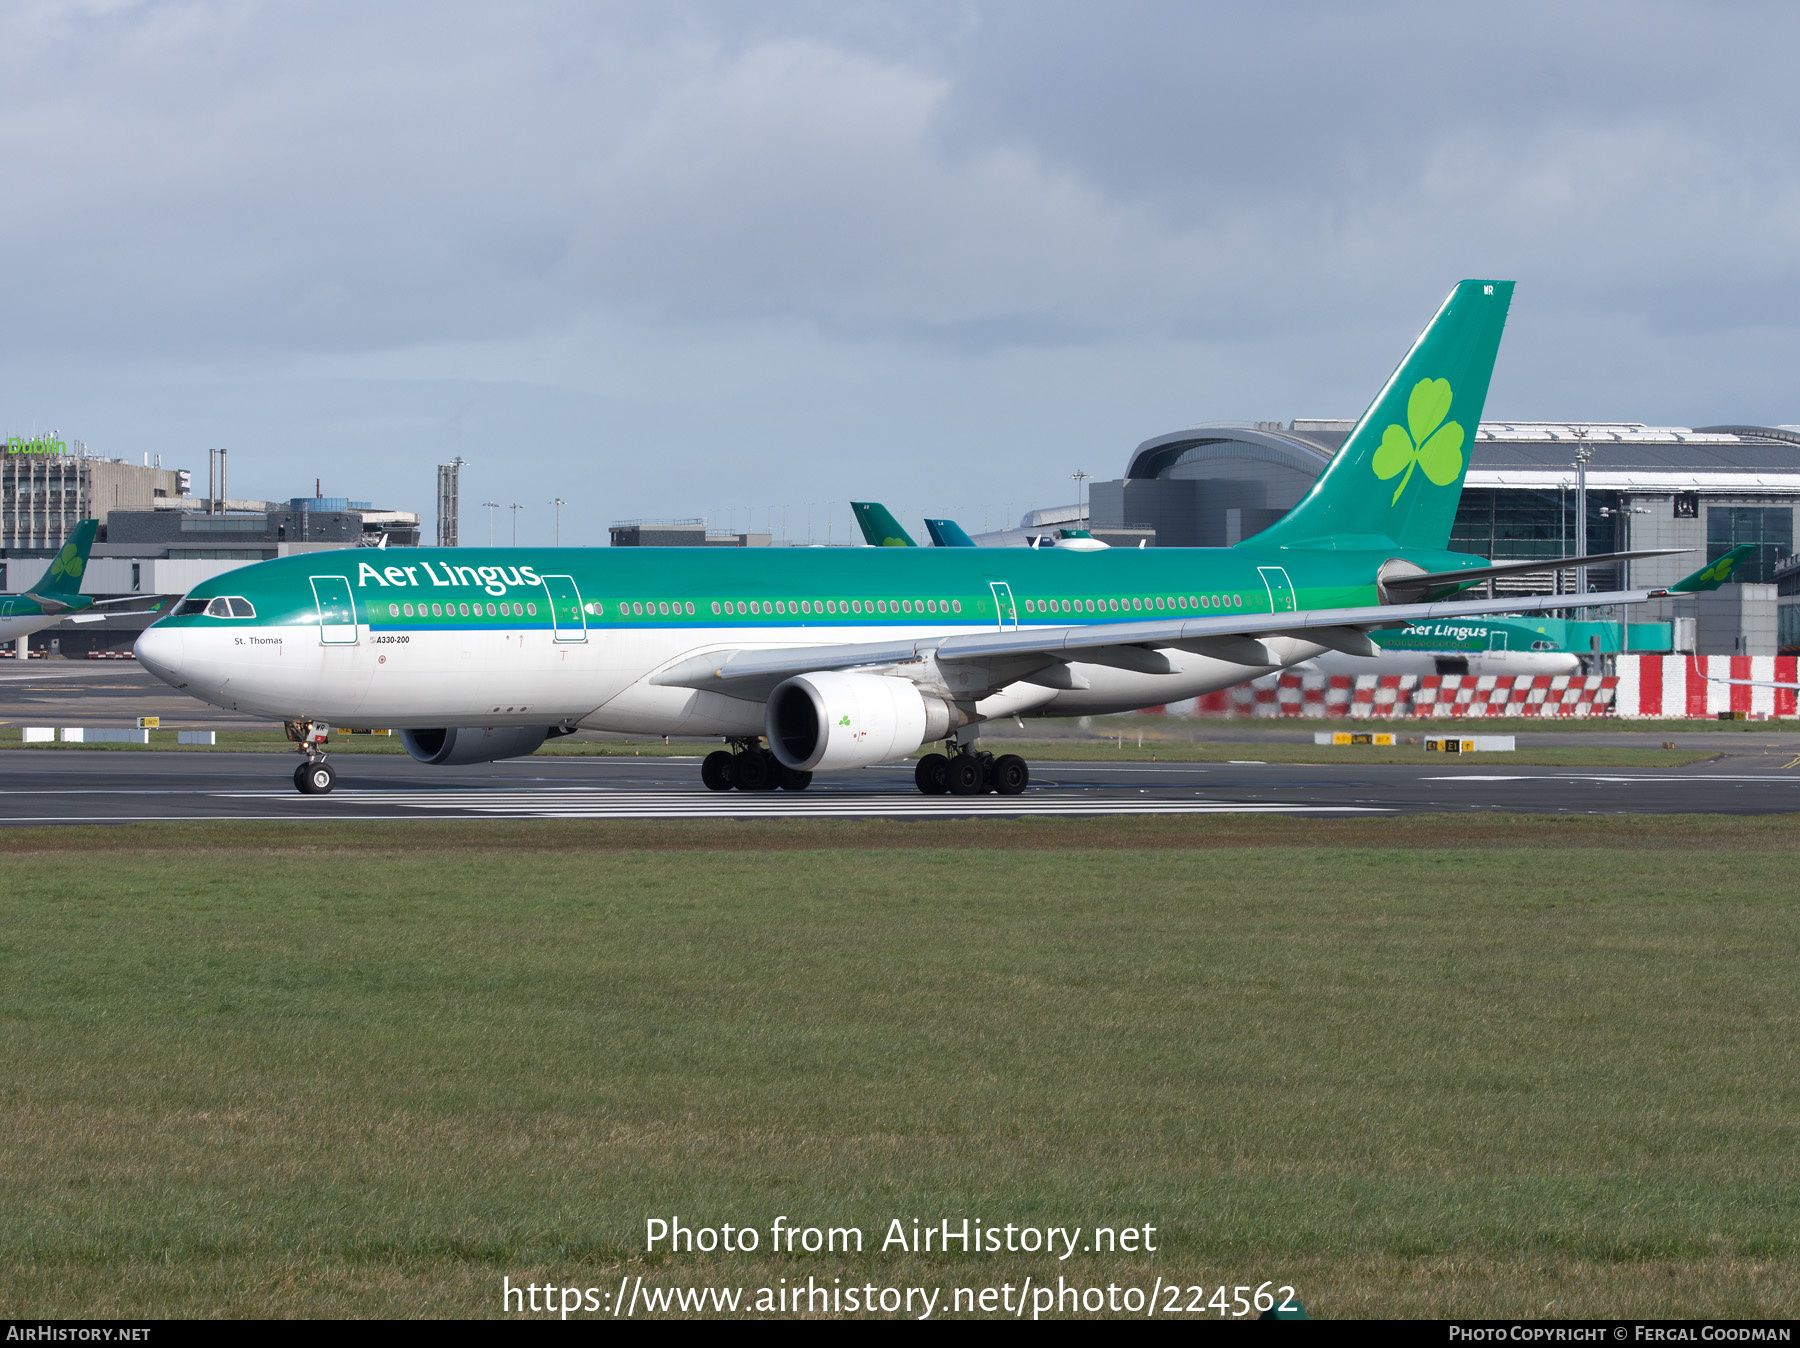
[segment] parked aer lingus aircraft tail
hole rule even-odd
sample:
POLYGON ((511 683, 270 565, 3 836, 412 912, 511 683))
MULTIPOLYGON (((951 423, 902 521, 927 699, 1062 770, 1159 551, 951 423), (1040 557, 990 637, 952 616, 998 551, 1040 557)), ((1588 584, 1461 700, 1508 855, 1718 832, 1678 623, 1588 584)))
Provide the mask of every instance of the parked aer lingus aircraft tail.
POLYGON ((877 547, 916 547, 916 543, 885 506, 874 502, 851 502, 852 509, 867 544, 877 547))
MULTIPOLYGON (((911 536, 882 504, 873 502, 851 502, 852 508, 866 542, 871 546, 917 546, 911 536)), ((926 518, 925 523, 934 547, 972 547, 977 546, 954 520, 926 518)))
POLYGON ((97 535, 98 520, 79 520, 38 582, 19 594, 0 594, 0 641, 13 641, 64 621, 81 622, 99 621, 104 615, 90 611, 108 604, 146 602, 150 596, 134 595, 112 600, 97 600, 80 592, 92 546, 97 535))
MULTIPOLYGON (((142 665, 189 694, 234 710, 286 720, 307 758, 295 775, 303 792, 332 788, 319 730, 331 721, 402 728, 407 749, 424 763, 465 764, 530 754, 548 737, 581 730, 720 736, 731 746, 707 758, 702 779, 713 789, 804 789, 814 774, 892 761, 941 742, 917 764, 916 783, 925 793, 1021 792, 1030 775, 1022 759, 979 752, 979 727, 995 717, 1101 714, 1172 702, 1297 663, 1326 650, 1372 652, 1369 632, 1423 619, 1516 611, 1519 600, 1450 600, 1464 585, 1499 574, 1572 565, 1572 558, 1497 567, 1446 545, 1512 292, 1511 282, 1463 281, 1444 302, 1306 497, 1275 526, 1231 549, 1063 550, 889 547, 862 549, 471 549, 313 554, 255 563, 201 585, 136 645, 142 665)), ((1546 598, 1544 609, 1642 602, 1649 590, 1546 598)))
POLYGON ((957 522, 951 519, 941 519, 927 518, 925 524, 935 546, 944 547, 976 547, 973 541, 957 522))

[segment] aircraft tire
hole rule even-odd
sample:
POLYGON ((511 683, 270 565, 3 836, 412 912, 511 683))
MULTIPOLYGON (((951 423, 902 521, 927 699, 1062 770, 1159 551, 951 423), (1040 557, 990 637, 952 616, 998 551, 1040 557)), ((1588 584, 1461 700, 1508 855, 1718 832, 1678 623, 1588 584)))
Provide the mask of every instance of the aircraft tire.
POLYGON ((781 789, 780 775, 785 769, 778 759, 769 750, 761 750, 760 754, 764 767, 764 782, 758 789, 769 793, 781 789))
POLYGON ((782 790, 797 792, 807 790, 814 776, 811 772, 791 769, 777 762, 773 776, 775 785, 782 790))
POLYGON ((771 789, 771 759, 759 750, 751 749, 737 755, 732 765, 733 784, 741 791, 756 792, 771 789))
POLYGON ((920 793, 928 795, 941 795, 947 792, 950 760, 944 754, 933 753, 922 756, 915 766, 915 783, 920 793))
POLYGON ((333 790, 335 783, 335 772, 327 762, 303 763, 294 774, 295 785, 302 794, 328 794, 333 790))
POLYGON ((985 793, 987 789, 986 770, 980 760, 973 755, 964 753, 947 760, 946 777, 949 793, 960 796, 971 796, 985 793))
POLYGON ((998 794, 1011 796, 1021 794, 1029 783, 1029 769, 1027 763, 1018 755, 1006 754, 995 760, 992 770, 993 790, 998 794))
POLYGON ((702 766, 702 782, 711 791, 729 791, 733 785, 733 754, 720 749, 706 756, 702 766))

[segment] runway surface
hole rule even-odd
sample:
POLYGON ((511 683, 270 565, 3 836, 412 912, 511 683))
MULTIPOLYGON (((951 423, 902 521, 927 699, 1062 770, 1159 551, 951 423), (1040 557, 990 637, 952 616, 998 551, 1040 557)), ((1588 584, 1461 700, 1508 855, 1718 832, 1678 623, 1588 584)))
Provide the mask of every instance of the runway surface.
POLYGON ((924 797, 913 788, 910 762, 821 777, 805 793, 713 793, 700 786, 697 758, 538 758, 466 768, 432 769, 395 755, 335 755, 339 789, 327 797, 302 796, 292 787, 293 755, 21 750, 0 753, 0 824, 121 823, 161 820, 295 820, 510 818, 905 818, 1248 813, 1348 816, 1433 812, 1494 811, 1555 814, 1800 812, 1800 767, 1777 755, 1730 756, 1688 768, 1644 769, 1507 768, 1497 759, 1469 765, 1374 765, 1033 763, 1034 784, 1022 797, 924 797))

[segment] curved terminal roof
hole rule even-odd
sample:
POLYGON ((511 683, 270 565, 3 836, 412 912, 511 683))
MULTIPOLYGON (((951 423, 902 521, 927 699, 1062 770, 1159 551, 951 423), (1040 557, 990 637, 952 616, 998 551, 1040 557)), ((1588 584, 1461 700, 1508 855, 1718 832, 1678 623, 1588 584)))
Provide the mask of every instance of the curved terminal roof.
POLYGON ((1135 449, 1124 476, 1138 479, 1170 476, 1176 468, 1213 462, 1235 463, 1247 460, 1273 463, 1300 470, 1312 478, 1321 473, 1343 438, 1328 446, 1295 433, 1278 423, 1241 423, 1221 422, 1189 428, 1147 440, 1135 449))
MULTIPOLYGON (((1549 487, 1572 481, 1574 452, 1585 446, 1591 453, 1587 481, 1598 489, 1800 491, 1800 428, 1732 425, 1693 428, 1617 422, 1482 422, 1472 444, 1468 483, 1472 486, 1549 487)), ((1202 424, 1146 440, 1133 451, 1124 476, 1137 479, 1211 475, 1208 464, 1272 462, 1317 477, 1355 426, 1351 420, 1297 419, 1287 424, 1264 422, 1202 424)))

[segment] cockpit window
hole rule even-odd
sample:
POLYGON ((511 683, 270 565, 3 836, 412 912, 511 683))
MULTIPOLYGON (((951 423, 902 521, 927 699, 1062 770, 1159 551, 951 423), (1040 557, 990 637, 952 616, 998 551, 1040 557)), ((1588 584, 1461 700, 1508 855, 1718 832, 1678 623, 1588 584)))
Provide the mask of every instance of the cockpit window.
POLYGON ((209 599, 189 599, 184 601, 177 611, 177 617, 200 614, 217 618, 252 618, 256 617, 253 605, 245 598, 232 596, 222 596, 209 599))

